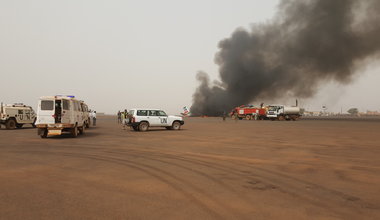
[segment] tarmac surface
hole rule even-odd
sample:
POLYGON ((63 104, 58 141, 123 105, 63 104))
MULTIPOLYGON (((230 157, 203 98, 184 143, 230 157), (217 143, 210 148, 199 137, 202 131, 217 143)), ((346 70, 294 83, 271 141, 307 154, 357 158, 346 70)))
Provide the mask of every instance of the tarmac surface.
POLYGON ((380 219, 380 121, 332 120, 266 121, 235 121, 228 119, 225 123, 219 118, 186 118, 181 131, 171 131, 159 128, 144 132, 122 130, 113 117, 98 118, 98 127, 87 129, 85 134, 76 138, 71 138, 67 135, 42 139, 37 134, 37 130, 32 128, 9 130, 0 129, 0 219, 380 219))

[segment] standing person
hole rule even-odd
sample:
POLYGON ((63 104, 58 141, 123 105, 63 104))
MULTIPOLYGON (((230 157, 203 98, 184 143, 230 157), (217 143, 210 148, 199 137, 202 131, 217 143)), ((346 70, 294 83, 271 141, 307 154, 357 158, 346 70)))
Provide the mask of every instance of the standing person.
POLYGON ((124 112, 124 117, 123 124, 124 130, 126 128, 128 124, 129 116, 127 109, 125 109, 124 112))
POLYGON ((122 124, 122 128, 124 131, 126 127, 125 123, 126 115, 124 111, 120 113, 121 117, 122 124))
POLYGON ((122 123, 121 114, 120 109, 117 114, 118 122, 118 124, 122 123))
POLYGON ((93 122, 93 126, 96 126, 96 111, 93 111, 92 116, 93 122))

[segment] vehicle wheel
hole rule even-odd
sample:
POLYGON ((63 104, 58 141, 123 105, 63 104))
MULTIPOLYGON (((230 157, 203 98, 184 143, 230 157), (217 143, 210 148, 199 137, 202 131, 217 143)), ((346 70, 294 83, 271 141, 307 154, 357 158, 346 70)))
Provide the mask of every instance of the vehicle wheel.
POLYGON ((86 128, 90 128, 90 119, 88 119, 86 123, 86 128))
POLYGON ((146 122, 141 122, 138 127, 139 129, 139 131, 143 131, 144 132, 148 130, 149 126, 150 125, 146 122))
POLYGON ((86 125, 84 124, 81 128, 77 129, 79 130, 79 134, 81 134, 81 135, 85 133, 85 129, 86 125))
POLYGON ((36 118, 35 118, 32 124, 31 124, 33 128, 36 128, 35 122, 36 124, 36 118))
POLYGON ((23 124, 16 124, 17 129, 18 128, 22 128, 23 126, 23 124))
POLYGON ((251 116, 250 115, 246 115, 246 120, 251 120, 251 116))
POLYGON ((181 125, 178 121, 174 121, 176 122, 173 122, 171 129, 174 130, 180 130, 181 126, 181 125))
POLYGON ((78 135, 78 128, 76 125, 75 127, 71 129, 70 134, 71 132, 71 137, 76 138, 78 135))
POLYGON ((38 131, 38 135, 42 138, 47 138, 48 130, 47 129, 39 128, 38 131))
POLYGON ((10 119, 5 123, 6 129, 15 129, 16 127, 16 121, 14 119, 10 119))
POLYGON ((278 119, 280 121, 284 121, 285 119, 285 117, 283 116, 279 116, 278 119))

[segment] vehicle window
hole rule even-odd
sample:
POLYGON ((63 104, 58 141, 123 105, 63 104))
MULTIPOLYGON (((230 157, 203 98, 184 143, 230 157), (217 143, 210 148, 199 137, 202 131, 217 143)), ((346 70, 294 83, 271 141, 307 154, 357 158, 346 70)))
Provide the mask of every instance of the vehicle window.
POLYGON ((157 111, 157 115, 160 116, 167 116, 167 114, 163 111, 157 111))
POLYGON ((23 110, 18 110, 18 114, 23 114, 23 110))
POLYGON ((127 113, 130 115, 134 115, 134 110, 131 110, 127 113))
POLYGON ((54 102, 49 100, 42 100, 41 103, 41 110, 53 110, 54 108, 54 102))
POLYGON ((137 110, 137 116, 147 116, 147 110, 137 110))
POLYGON ((148 113, 149 111, 149 116, 157 116, 157 111, 153 110, 149 110, 148 113))
POLYGON ((67 100, 63 99, 63 109, 65 110, 69 110, 70 109, 69 104, 70 104, 69 100, 67 100))

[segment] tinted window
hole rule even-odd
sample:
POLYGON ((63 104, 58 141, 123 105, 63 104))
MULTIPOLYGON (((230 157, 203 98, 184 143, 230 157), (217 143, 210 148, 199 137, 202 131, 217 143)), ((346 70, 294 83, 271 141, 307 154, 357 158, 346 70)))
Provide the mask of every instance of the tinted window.
POLYGON ((153 110, 149 110, 148 113, 149 111, 149 116, 157 116, 157 111, 153 110))
POLYGON ((157 111, 158 116, 167 116, 167 114, 163 111, 157 111))
POLYGON ((63 100, 63 109, 65 110, 69 110, 70 109, 69 104, 70 103, 69 100, 63 100))
POLYGON ((18 114, 23 114, 23 110, 18 110, 18 114))
POLYGON ((137 112, 137 116, 147 116, 147 110, 138 110, 137 112))
POLYGON ((49 100, 42 100, 41 103, 41 110, 53 110, 54 108, 54 102, 49 100))

